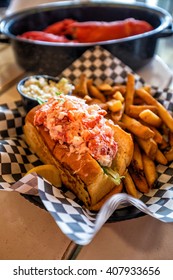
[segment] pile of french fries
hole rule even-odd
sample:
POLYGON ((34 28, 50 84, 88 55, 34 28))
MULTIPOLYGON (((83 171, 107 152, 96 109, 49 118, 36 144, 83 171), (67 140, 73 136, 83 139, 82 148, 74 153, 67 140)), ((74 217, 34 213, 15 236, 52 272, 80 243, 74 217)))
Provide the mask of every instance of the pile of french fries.
POLYGON ((135 77, 131 72, 127 76, 127 80, 126 85, 111 85, 107 83, 103 83, 99 85, 95 85, 93 80, 87 78, 85 74, 81 74, 78 83, 76 83, 73 94, 77 96, 85 99, 88 104, 98 104, 99 106, 107 111, 107 117, 111 119, 116 124, 120 125, 127 132, 131 133, 134 144, 134 151, 132 160, 123 180, 124 189, 129 194, 137 198, 139 193, 148 193, 150 189, 155 186, 158 176, 156 166, 159 164, 166 165, 173 160, 173 118, 163 105, 156 100, 151 94, 151 86, 146 86, 139 88, 135 88, 135 77))

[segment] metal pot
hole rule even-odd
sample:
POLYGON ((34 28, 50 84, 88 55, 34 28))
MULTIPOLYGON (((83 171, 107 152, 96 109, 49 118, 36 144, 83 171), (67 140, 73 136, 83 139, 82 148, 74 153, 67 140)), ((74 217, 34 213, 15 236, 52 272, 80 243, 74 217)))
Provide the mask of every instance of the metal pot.
POLYGON ((168 12, 160 8, 138 3, 138 4, 119 3, 111 1, 100 1, 94 0, 87 2, 58 2, 49 4, 45 4, 13 14, 2 19, 0 23, 0 33, 4 36, 0 40, 2 42, 7 42, 7 40, 11 43, 17 63, 27 71, 31 71, 34 73, 53 75, 57 75, 70 65, 76 59, 81 56, 83 52, 95 45, 100 45, 133 69, 136 70, 148 63, 155 54, 157 43, 159 38, 173 35, 172 24, 172 17, 168 12), (70 45, 63 43, 54 43, 34 41, 27 40, 16 37, 24 32, 34 30, 41 30, 53 23, 68 18, 72 18, 79 21, 88 21, 92 20, 105 21, 109 21, 122 20, 131 17, 137 19, 144 20, 150 23, 154 28, 152 31, 142 34, 121 39, 108 41, 97 43, 79 43, 74 45, 70 45))

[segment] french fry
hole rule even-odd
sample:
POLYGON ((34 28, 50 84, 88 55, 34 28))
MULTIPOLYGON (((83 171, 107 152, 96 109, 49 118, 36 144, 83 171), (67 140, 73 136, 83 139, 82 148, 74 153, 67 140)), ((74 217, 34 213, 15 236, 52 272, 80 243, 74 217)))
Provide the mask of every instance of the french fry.
POLYGON ((143 89, 149 93, 151 93, 151 86, 150 85, 146 85, 141 88, 143 89))
POLYGON ((124 102, 124 98, 121 92, 120 91, 116 91, 113 95, 113 98, 117 100, 119 100, 123 103, 124 102))
POLYGON ((148 109, 147 109, 143 111, 139 114, 139 118, 145 122, 146 123, 155 127, 160 127, 162 123, 162 122, 161 118, 156 115, 155 113, 148 109))
POLYGON ((141 192, 144 193, 148 193, 149 189, 149 187, 144 174, 144 170, 137 170, 139 169, 135 170, 134 168, 136 167, 132 165, 130 165, 129 170, 129 172, 137 189, 141 192))
POLYGON ((127 193, 130 195, 131 195, 136 198, 138 197, 138 193, 132 178, 129 173, 130 172, 126 172, 125 177, 123 180, 123 183, 127 193))
POLYGON ((158 113, 158 114, 162 120, 171 131, 172 133, 173 131, 173 118, 163 105, 160 103, 151 95, 146 91, 143 89, 137 89, 136 92, 137 95, 144 100, 147 104, 154 105, 157 107, 158 113))
POLYGON ((158 102, 157 101, 158 105, 157 103, 158 113, 160 117, 161 117, 163 121, 170 130, 172 133, 173 131, 173 118, 170 114, 166 109, 166 108, 163 107, 162 104, 161 104, 158 102))
POLYGON ((125 125, 128 130, 135 135, 143 139, 149 139, 154 137, 154 133, 149 127, 142 124, 138 121, 136 119, 132 118, 125 114, 124 113, 121 120, 125 125))
POLYGON ((118 91, 121 92, 122 95, 124 96, 126 92, 126 85, 114 85, 116 86, 112 86, 113 94, 118 91))
POLYGON ((158 172, 157 174, 156 166, 153 160, 150 159, 152 158, 150 158, 144 153, 142 153, 142 158, 143 162, 144 172, 147 182, 150 188, 153 188, 155 185, 156 181, 158 177, 158 172))
POLYGON ((139 190, 143 193, 147 193, 149 189, 149 187, 146 180, 144 173, 144 171, 142 157, 141 151, 137 143, 135 141, 134 143, 134 151, 133 156, 129 169, 130 174, 138 190, 139 190))
POLYGON ((139 118, 139 114, 145 110, 148 109, 155 113, 157 113, 157 107, 152 105, 133 105, 133 104, 129 106, 129 110, 128 115, 134 118, 139 118))
POLYGON ((159 130, 154 127, 150 126, 149 126, 152 131, 153 129, 153 131, 155 134, 153 138, 153 141, 154 139, 156 143, 161 144, 163 143, 163 137, 159 131, 157 131, 159 130))
POLYGON ((173 160, 173 133, 169 131, 168 136, 168 142, 169 146, 168 146, 166 151, 164 152, 165 156, 169 162, 170 161, 173 160))
POLYGON ((129 73, 127 77, 126 93, 125 98, 125 113, 128 114, 129 110, 129 106, 133 104, 135 89, 135 79, 133 74, 129 73))
POLYGON ((85 102, 89 104, 91 102, 92 102, 93 99, 91 99, 93 98, 88 95, 86 95, 82 98, 87 101, 85 102))
POLYGON ((134 96, 134 100, 133 104, 136 105, 145 105, 145 104, 144 100, 140 98, 140 97, 135 94, 134 96))
POLYGON ((168 162, 173 161, 173 147, 171 147, 171 149, 165 152, 164 153, 165 156, 168 161, 168 162))
POLYGON ((103 103, 106 102, 106 98, 99 90, 96 86, 92 84, 93 83, 88 81, 87 85, 88 89, 89 95, 97 99, 100 99, 103 103))
POLYGON ((107 95, 112 95, 114 92, 112 86, 107 83, 103 83, 97 86, 97 87, 99 90, 100 91, 104 94, 107 95))
POLYGON ((137 168, 143 170, 143 166, 142 155, 138 144, 136 143, 138 142, 134 142, 134 149, 133 158, 133 162, 135 162, 136 169, 137 168))
POLYGON ((143 88, 140 88, 135 90, 135 94, 142 99, 145 103, 149 105, 153 105, 157 107, 157 100, 143 88))
POLYGON ((125 126, 121 121, 122 116, 124 112, 124 103, 122 103, 122 109, 116 112, 110 112, 110 117, 113 121, 114 123, 118 124, 119 121, 119 125, 125 129, 125 126))
POLYGON ((73 89, 73 94, 78 96, 81 97, 86 97, 84 96, 88 95, 87 82, 87 78, 85 74, 81 74, 79 80, 78 84, 76 84, 74 91, 73 89))
POLYGON ((158 147, 157 143, 152 139, 154 138, 150 138, 146 140, 142 139, 138 137, 136 137, 136 140, 139 145, 144 152, 153 160, 155 159, 156 154, 158 147))
POLYGON ((111 100, 107 102, 108 107, 110 111, 114 112, 118 112, 118 111, 122 110, 123 106, 122 102, 119 100, 111 99, 111 100))
POLYGON ((160 150, 161 149, 157 149, 157 151, 155 157, 155 161, 156 161, 161 164, 166 165, 168 162, 167 158, 165 156, 160 150))
POLYGON ((169 132, 168 138, 169 144, 170 146, 168 150, 164 152, 164 154, 166 158, 168 161, 168 162, 173 161, 173 133, 171 132, 169 132))

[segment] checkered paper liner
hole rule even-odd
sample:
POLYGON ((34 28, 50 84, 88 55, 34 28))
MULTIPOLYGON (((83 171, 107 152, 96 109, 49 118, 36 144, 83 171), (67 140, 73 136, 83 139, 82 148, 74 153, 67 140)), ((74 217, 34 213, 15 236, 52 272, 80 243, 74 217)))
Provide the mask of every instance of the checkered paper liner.
MULTIPOLYGON (((42 164, 39 159, 28 147, 24 140, 22 129, 25 116, 25 112, 21 101, 18 101, 0 105, 0 190, 12 191, 16 191, 22 194, 33 197, 39 197, 45 207, 53 217, 56 223, 67 236, 77 244, 84 245, 89 244, 102 226, 111 216, 117 210, 132 205, 141 211, 151 216, 164 222, 173 222, 173 162, 168 166, 158 165, 157 170, 159 175, 156 188, 152 189, 148 194, 141 194, 140 199, 136 199, 124 193, 114 195, 106 202, 98 213, 92 213, 83 207, 74 195, 64 187, 57 189, 43 178, 34 173, 26 175, 26 172, 35 166, 42 164)), ((97 47, 87 51, 67 69, 64 70, 61 76, 66 77, 73 82, 77 81, 80 74, 84 71, 89 78, 93 78, 98 83, 104 80, 110 83, 126 83, 127 72, 133 72, 129 67, 125 65, 118 59, 105 50, 100 47, 97 47)), ((152 86, 152 93, 171 113, 173 110, 173 93, 170 89, 161 90, 152 86)), ((136 86, 141 86, 145 83, 135 72, 136 86)))

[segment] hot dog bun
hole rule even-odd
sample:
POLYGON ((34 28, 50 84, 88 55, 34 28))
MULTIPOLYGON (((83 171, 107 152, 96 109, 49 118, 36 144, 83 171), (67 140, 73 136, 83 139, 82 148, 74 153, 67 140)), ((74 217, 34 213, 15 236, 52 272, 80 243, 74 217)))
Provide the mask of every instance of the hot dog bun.
MULTIPOLYGON (((91 209, 98 210, 109 195, 115 193, 122 191, 122 184, 116 185, 110 177, 106 174, 101 166, 91 155, 88 151, 79 154, 78 150, 70 152, 68 146, 63 145, 51 138, 49 131, 45 129, 44 125, 35 125, 34 120, 36 112, 42 107, 40 105, 30 110, 25 119, 25 124, 23 129, 26 141, 33 151, 36 153, 43 163, 48 164, 54 164, 60 171, 62 183, 68 188, 84 203, 87 208, 91 209)), ((133 142, 129 133, 127 133, 118 126, 108 122, 114 132, 114 138, 118 146, 118 150, 114 159, 113 159, 111 167, 117 171, 120 176, 124 174, 129 164, 130 164, 133 153, 133 142)))

